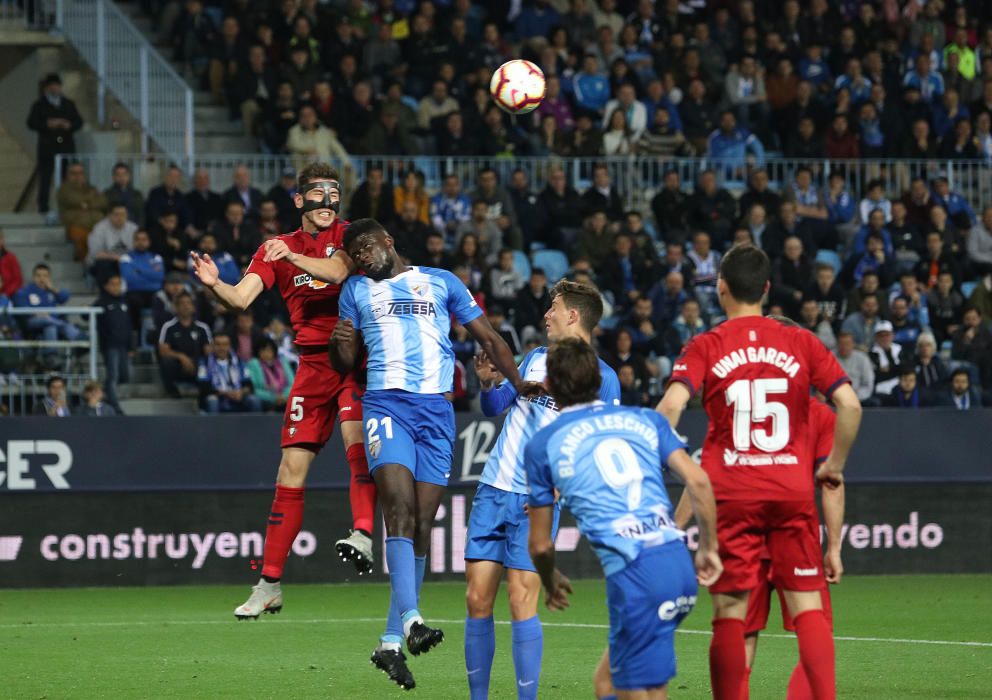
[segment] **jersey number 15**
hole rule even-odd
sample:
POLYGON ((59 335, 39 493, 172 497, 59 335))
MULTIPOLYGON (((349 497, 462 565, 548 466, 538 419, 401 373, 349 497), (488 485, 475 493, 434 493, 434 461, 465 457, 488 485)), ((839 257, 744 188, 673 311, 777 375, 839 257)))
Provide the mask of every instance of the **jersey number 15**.
POLYGON ((734 444, 736 451, 747 451, 753 446, 764 452, 779 452, 789 443, 790 431, 788 408, 782 402, 768 400, 769 395, 788 393, 788 380, 784 378, 766 378, 753 380, 736 380, 726 389, 726 401, 728 406, 734 406, 734 413, 732 431, 734 444), (771 422, 770 430, 763 426, 751 426, 755 423, 764 423, 769 418, 771 422))

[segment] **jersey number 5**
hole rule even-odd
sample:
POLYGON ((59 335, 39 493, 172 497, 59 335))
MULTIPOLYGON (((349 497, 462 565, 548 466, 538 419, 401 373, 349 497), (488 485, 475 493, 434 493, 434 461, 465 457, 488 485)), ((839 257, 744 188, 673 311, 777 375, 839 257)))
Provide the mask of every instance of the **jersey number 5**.
POLYGON ((734 445, 737 451, 747 451, 753 446, 764 452, 778 452, 788 444, 790 436, 789 416, 787 406, 780 402, 767 400, 769 395, 788 393, 788 380, 784 378, 767 378, 752 380, 736 380, 726 390, 727 406, 734 406, 733 429, 732 429, 734 445), (764 427, 752 427, 754 423, 764 423, 767 419, 771 419, 771 430, 764 427))
POLYGON ((594 461, 604 481, 611 487, 615 489, 627 489, 627 502, 628 510, 634 511, 641 502, 643 474, 636 455, 628 443, 618 438, 609 438, 600 443, 593 452, 594 461))

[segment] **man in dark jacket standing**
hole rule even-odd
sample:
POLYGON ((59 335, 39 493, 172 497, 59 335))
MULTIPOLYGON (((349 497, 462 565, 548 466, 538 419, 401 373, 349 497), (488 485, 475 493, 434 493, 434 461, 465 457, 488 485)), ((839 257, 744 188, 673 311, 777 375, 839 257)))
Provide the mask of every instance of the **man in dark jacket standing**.
POLYGON ((57 74, 53 73, 46 76, 42 83, 43 93, 32 106, 27 122, 29 128, 38 133, 37 157, 37 166, 39 178, 38 189, 38 211, 47 214, 49 210, 49 199, 56 154, 75 153, 75 147, 73 134, 81 128, 82 120, 74 103, 63 95, 61 79, 57 74))

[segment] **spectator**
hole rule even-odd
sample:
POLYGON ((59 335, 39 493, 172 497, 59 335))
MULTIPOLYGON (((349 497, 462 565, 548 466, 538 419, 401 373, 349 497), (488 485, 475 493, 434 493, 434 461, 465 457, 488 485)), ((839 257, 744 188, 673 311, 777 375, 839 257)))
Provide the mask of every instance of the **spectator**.
POLYGON ((866 187, 865 196, 860 202, 858 206, 859 216, 859 221, 863 224, 868 224, 871 212, 879 208, 884 213, 884 224, 890 223, 892 217, 891 206, 891 202, 886 198, 882 181, 877 179, 869 182, 866 187))
POLYGON ((941 358, 937 353, 937 346, 935 337, 930 332, 921 332, 915 343, 916 351, 914 361, 914 368, 917 375, 918 385, 929 391, 934 392, 943 386, 948 378, 948 371, 941 358))
POLYGON ((898 374, 895 385, 890 392, 883 396, 882 405, 887 407, 904 408, 918 408, 928 406, 932 403, 929 398, 917 385, 917 379, 914 369, 909 366, 898 368, 898 374))
POLYGON ((669 157, 674 156, 689 157, 695 155, 695 151, 690 143, 686 139, 681 129, 676 126, 672 118, 675 109, 660 106, 655 110, 653 118, 647 130, 641 135, 636 144, 636 152, 642 155, 662 157, 669 157))
POLYGON ((614 338, 612 350, 604 353, 604 361, 617 372, 623 366, 631 368, 633 372, 635 381, 639 387, 647 387, 651 379, 657 375, 657 369, 653 364, 649 363, 644 355, 634 349, 632 332, 624 326, 617 330, 614 338))
POLYGON ((417 203, 411 199, 407 199, 402 204, 398 219, 392 225, 390 232, 394 239, 397 251, 406 258, 411 259, 418 250, 424 250, 427 236, 434 230, 430 225, 426 224, 418 218, 419 210, 417 203))
POLYGON ((749 229, 755 241, 769 256, 773 260, 782 254, 784 247, 784 241, 792 235, 801 239, 804 249, 812 255, 817 249, 811 221, 807 219, 800 220, 796 212, 796 206, 793 202, 783 201, 779 208, 778 219, 765 227, 764 217, 759 216, 756 220, 756 214, 763 214, 763 208, 756 212, 753 205, 750 216, 749 229))
POLYGON ((470 220, 459 224, 456 233, 460 240, 467 234, 474 235, 478 242, 481 257, 488 262, 494 262, 498 251, 505 245, 502 232, 497 224, 488 217, 489 207, 484 200, 477 200, 472 203, 470 220))
POLYGON ((936 141, 931 134, 928 121, 922 117, 912 121, 911 132, 904 142, 901 155, 905 158, 919 160, 935 158, 937 154, 936 141))
POLYGON ((282 234, 283 230, 282 223, 279 218, 279 210, 275 203, 270 199, 266 198, 261 202, 259 213, 259 220, 258 224, 263 243, 282 234))
POLYGON ((519 337, 515 329, 507 318, 504 308, 498 304, 489 304, 487 312, 487 319, 497 333, 504 339, 515 356, 521 354, 522 346, 519 337))
POLYGON ((152 250, 161 255, 167 270, 180 270, 184 271, 187 269, 189 249, 189 240, 185 233, 178 228, 178 216, 176 212, 171 210, 164 210, 157 223, 149 232, 152 243, 152 250))
POLYGON ((285 232, 293 231, 300 226, 300 213, 296 207, 294 199, 298 191, 295 167, 286 167, 280 172, 280 181, 267 192, 266 199, 275 203, 278 213, 280 229, 285 232))
POLYGON ((112 185, 103 191, 109 208, 119 203, 126 207, 129 220, 140 226, 145 220, 144 210, 145 206, 144 198, 141 192, 133 187, 131 168, 125 162, 117 162, 112 169, 112 185))
POLYGON ((68 403, 68 398, 65 379, 57 375, 53 375, 48 378, 46 385, 47 392, 41 403, 36 406, 35 411, 36 415, 43 415, 51 417, 69 417, 71 413, 68 403))
POLYGON ((0 228, 0 297, 6 297, 12 299, 23 284, 22 271, 17 257, 12 251, 8 250, 5 244, 5 236, 3 230, 0 228))
POLYGON ((880 234, 872 232, 867 239, 867 249, 860 255, 854 254, 849 258, 841 272, 841 277, 847 285, 859 285, 863 276, 870 271, 878 275, 881 286, 886 287, 890 285, 895 277, 896 271, 894 260, 886 252, 884 240, 880 234))
POLYGON ((579 109, 590 115, 594 115, 597 119, 604 116, 604 110, 610 98, 610 88, 608 79, 601 69, 597 55, 593 53, 587 53, 583 56, 581 70, 575 74, 572 83, 574 102, 579 109))
POLYGON ((901 198, 907 210, 906 219, 909 224, 919 227, 930 226, 930 210, 938 205, 923 177, 914 177, 910 184, 910 190, 901 198))
POLYGON ((465 119, 460 111, 451 111, 444 119, 444 129, 439 132, 436 137, 438 155, 449 156, 468 156, 477 155, 481 149, 478 140, 472 129, 465 129, 465 119))
MULTIPOLYGON (((235 285, 241 280, 241 269, 232 254, 224 250, 219 250, 218 239, 215 233, 207 233, 200 239, 199 248, 201 255, 209 256, 218 267, 219 279, 226 284, 235 285)), ((192 259, 188 259, 187 264, 191 282, 197 282, 193 269, 192 259)), ((230 203, 229 207, 238 207, 237 203, 230 203)))
POLYGON ((245 135, 249 137, 257 137, 261 135, 261 125, 262 117, 277 89, 278 74, 268 60, 265 48, 258 43, 249 48, 247 65, 240 69, 235 83, 230 89, 230 100, 229 109, 232 117, 242 119, 245 135))
POLYGON ((456 100, 449 95, 447 83, 439 79, 433 82, 430 94, 422 98, 418 104, 417 125, 421 130, 429 131, 435 128, 436 120, 441 120, 449 114, 459 110, 459 106, 456 100))
POLYGON ((180 230, 184 230, 191 222, 191 215, 185 199, 179 188, 182 180, 182 172, 176 165, 169 165, 163 177, 162 184, 151 189, 148 194, 145 210, 145 227, 151 230, 167 210, 174 212, 178 218, 177 225, 180 230))
POLYGON ((544 269, 537 267, 533 267, 526 285, 518 291, 513 306, 515 312, 514 317, 515 327, 522 336, 530 329, 537 332, 543 332, 545 324, 544 317, 551 305, 551 301, 547 286, 548 281, 544 269))
POLYGON ((481 293, 483 280, 485 279, 486 263, 481 251, 478 238, 473 232, 465 232, 460 238, 457 250, 455 250, 453 272, 455 267, 464 268, 467 272, 467 279, 466 286, 474 293, 481 293))
POLYGON ((642 355, 652 363, 657 362, 658 366, 650 370, 653 376, 668 376, 670 372, 670 364, 666 358, 670 354, 664 327, 659 329, 654 320, 654 310, 650 298, 645 295, 641 295, 636 299, 623 320, 622 325, 628 329, 631 335, 634 350, 642 355))
POLYGON ((846 62, 844 73, 838 76, 834 83, 835 92, 845 89, 850 92, 851 102, 856 106, 867 102, 870 98, 872 83, 863 73, 861 61, 857 58, 851 57, 846 62))
POLYGON ((992 275, 992 206, 987 206, 983 209, 981 223, 974 226, 969 230, 967 245, 967 255, 973 269, 978 276, 992 275))
POLYGON ((648 393, 642 390, 643 384, 638 381, 634 368, 628 364, 623 364, 618 367, 617 373, 620 386, 620 404, 626 406, 632 406, 636 407, 647 406, 650 400, 648 393))
POLYGON ((263 331, 256 325, 252 311, 246 309, 237 312, 234 322, 229 329, 228 335, 234 352, 242 362, 246 363, 255 356, 255 352, 258 345, 265 337, 263 331))
POLYGON ((425 225, 430 223, 429 206, 429 199, 424 187, 424 176, 421 171, 409 170, 404 175, 403 184, 393 189, 394 203, 394 215, 400 215, 406 202, 410 202, 415 206, 416 218, 425 225))
POLYGON ((243 215, 248 221, 257 219, 259 207, 263 198, 261 191, 252 186, 251 173, 245 165, 239 164, 234 169, 232 186, 221 195, 225 205, 233 201, 240 201, 244 208, 243 215))
POLYGON ((823 316, 815 299, 809 298, 803 300, 800 309, 798 322, 800 326, 810 331, 829 349, 833 352, 837 347, 837 339, 829 321, 823 316))
POLYGON ((850 129, 847 114, 839 113, 834 115, 830 129, 827 133, 825 140, 824 153, 828 158, 844 160, 853 160, 861 157, 858 135, 850 129))
POLYGON ((219 194, 211 190, 209 172, 201 168, 194 171, 193 182, 193 187, 185 196, 185 201, 194 235, 201 235, 223 216, 224 208, 223 202, 219 194))
POLYGON ((529 251, 534 240, 537 215, 536 205, 537 201, 537 194, 531 190, 527 172, 520 167, 512 172, 508 193, 516 215, 522 239, 522 250, 529 251))
POLYGON ((971 307, 963 312, 962 324, 952 335, 951 359, 968 363, 975 369, 976 375, 984 386, 988 386, 992 381, 992 333, 976 308, 971 307))
POLYGON ((88 269, 101 287, 110 276, 120 274, 119 263, 121 256, 133 247, 134 235, 138 228, 136 224, 128 219, 128 213, 124 204, 120 203, 111 206, 109 215, 96 223, 88 237, 88 252, 86 260, 88 269))
MULTIPOLYGON (((879 316, 879 299, 874 295, 866 295, 861 300, 860 311, 851 314, 844 319, 841 328, 841 332, 848 332, 854 340, 855 346, 866 353, 872 345, 878 325, 882 322, 879 316)), ((891 332, 891 324, 889 324, 889 332, 891 332)))
POLYGON ((497 174, 492 168, 486 167, 479 171, 476 189, 471 193, 470 198, 473 202, 482 199, 488 204, 488 218, 496 223, 502 233, 502 238, 505 246, 515 249, 521 249, 520 231, 516 212, 513 206, 512 199, 506 189, 500 185, 497 174))
POLYGON ((166 322, 175 316, 175 302, 181 294, 189 294, 186 284, 187 276, 179 272, 167 272, 163 286, 154 296, 152 304, 152 312, 156 342, 160 330, 166 322))
POLYGON ((648 283, 648 269, 642 257, 634 250, 632 238, 627 233, 621 233, 613 238, 613 250, 608 256, 602 258, 600 280, 601 290, 612 292, 615 303, 622 308, 626 308, 642 295, 641 290, 646 288, 648 283))
POLYGON ((958 229, 968 230, 975 226, 977 222, 975 212, 965 198, 958 193, 951 191, 949 183, 946 177, 940 176, 934 182, 934 193, 937 204, 943 208, 951 222, 958 229))
POLYGON ((960 267, 951 252, 944 243, 944 238, 939 231, 929 231, 926 236, 926 257, 918 263, 915 270, 917 278, 923 285, 925 289, 930 290, 936 285, 940 272, 948 272, 953 278, 955 287, 962 283, 962 275, 960 267))
POLYGON ((73 243, 75 260, 82 261, 86 259, 87 251, 87 237, 94 226, 106 213, 106 199, 102 193, 88 182, 84 168, 81 164, 75 163, 68 167, 65 180, 58 190, 57 199, 60 218, 65 229, 67 239, 73 243))
POLYGON ((208 414, 226 413, 257 412, 261 410, 261 401, 251 392, 251 384, 244 365, 237 355, 231 352, 231 339, 226 333, 218 333, 211 347, 200 361, 196 376, 200 387, 201 407, 208 414))
POLYGON ((810 116, 804 116, 799 119, 796 129, 789 134, 786 140, 785 153, 790 158, 806 160, 821 158, 824 154, 824 140, 817 130, 814 119, 810 116))
MULTIPOLYGON (((38 263, 33 270, 31 283, 22 287, 13 297, 14 306, 39 309, 38 313, 28 317, 26 323, 28 329, 33 336, 50 342, 60 340, 74 341, 84 337, 83 333, 63 316, 50 314, 47 309, 65 305, 71 296, 67 289, 60 289, 53 283, 49 266, 44 263, 38 263)), ((57 349, 51 348, 44 351, 43 356, 48 364, 54 364, 57 356, 57 349)))
POLYGON ((172 25, 170 35, 168 40, 173 49, 173 60, 182 63, 201 83, 205 79, 211 50, 217 39, 214 22, 204 11, 203 0, 186 0, 184 8, 172 25))
POLYGON ((707 92, 704 82, 699 79, 693 79, 689 84, 687 97, 678 105, 684 132, 686 137, 692 144, 694 149, 697 153, 704 152, 707 147, 707 140, 716 127, 716 114, 714 106, 707 96, 707 92))
POLYGON ((74 133, 82 127, 82 119, 73 101, 63 95, 62 82, 58 74, 51 73, 46 75, 41 84, 42 94, 32 105, 27 121, 27 127, 38 133, 37 152, 38 176, 38 211, 46 215, 49 210, 49 198, 54 171, 56 155, 75 153, 74 133))
POLYGON ((700 173, 696 190, 688 201, 687 223, 692 229, 705 231, 710 234, 714 247, 722 250, 729 241, 731 224, 736 212, 736 202, 726 189, 718 188, 715 172, 711 170, 705 170, 700 173))
POLYGON ((858 118, 854 128, 858 139, 857 150, 860 156, 864 158, 880 158, 886 154, 886 134, 875 106, 872 102, 864 102, 858 109, 858 118))
POLYGON ((452 255, 446 252, 444 235, 435 230, 431 230, 426 235, 423 249, 414 251, 412 260, 415 265, 450 270, 454 263, 452 255))
POLYGON ((772 283, 770 300, 774 303, 780 304, 790 318, 796 318, 803 298, 803 290, 813 273, 813 266, 805 254, 801 239, 795 236, 791 236, 785 239, 782 256, 776 259, 772 264, 772 283))
POLYGON ((406 128, 400 121, 400 108, 391 104, 380 108, 377 122, 369 129, 360 145, 361 150, 366 153, 398 156, 403 155, 412 155, 416 153, 416 146, 406 128))
POLYGON ((605 163, 599 163, 594 166, 593 171, 592 186, 581 195, 581 210, 583 216, 589 216, 595 211, 604 211, 609 221, 614 222, 619 221, 623 214, 623 203, 620 195, 612 183, 609 168, 605 163))
POLYGON ((758 167, 763 166, 765 155, 764 148, 760 140, 748 130, 737 126, 737 120, 733 111, 727 110, 721 114, 719 128, 711 133, 708 139, 707 155, 718 162, 718 166, 722 168, 727 175, 734 178, 743 178, 748 163, 751 158, 758 167))
POLYGON ((243 204, 238 200, 227 200, 225 207, 224 218, 216 223, 210 231, 216 238, 218 248, 231 254, 238 266, 245 266, 249 264, 253 255, 261 244, 261 235, 254 221, 248 219, 243 204))
POLYGON ((944 81, 940 73, 932 70, 931 57, 922 51, 915 59, 914 69, 906 73, 903 79, 903 86, 918 89, 923 100, 927 103, 937 101, 944 92, 944 81))
POLYGON ((261 404, 261 410, 281 412, 288 401, 295 375, 293 367, 287 359, 278 354, 276 344, 271 338, 265 337, 256 345, 256 356, 248 361, 246 365, 247 376, 253 388, 253 394, 261 404))
POLYGON ((800 60, 798 66, 798 71, 801 79, 809 83, 815 88, 824 93, 832 83, 831 69, 823 58, 823 46, 816 42, 805 45, 805 57, 800 60))
POLYGON ((298 101, 292 83, 286 80, 281 80, 277 86, 274 99, 270 101, 264 114, 262 127, 264 148, 271 152, 283 152, 289 131, 298 121, 298 101))
POLYGON ((904 347, 911 347, 916 345, 917 339, 922 331, 920 323, 911 317, 909 311, 909 300, 905 297, 899 296, 891 301, 890 306, 891 323, 893 327, 894 341, 904 347))
POLYGON ((719 314, 720 310, 717 298, 717 280, 721 255, 712 249, 710 235, 704 231, 697 231, 692 234, 692 249, 686 254, 694 268, 694 291, 705 315, 719 314))
MULTIPOLYGON (((175 316, 161 327, 158 344, 159 368, 165 390, 170 397, 181 398, 177 383, 182 382, 187 383, 198 382, 198 364, 206 357, 206 353, 212 342, 212 337, 209 327, 204 323, 195 319, 193 298, 187 293, 179 293, 174 300, 175 316)), ((228 352, 231 346, 228 338, 228 352)))
MULTIPOLYGON (((362 51, 362 71, 367 75, 372 76, 373 84, 377 91, 383 91, 383 78, 388 77, 394 79, 401 78, 402 50, 400 44, 394 39, 391 24, 383 23, 377 27, 374 37, 366 43, 362 51)), ((455 24, 459 24, 460 30, 464 34, 465 25, 463 20, 453 21, 451 30, 455 31, 455 24)))
POLYGON ((246 37, 242 33, 238 18, 230 15, 222 19, 219 40, 213 41, 208 71, 210 89, 216 104, 221 105, 230 103, 229 89, 237 78, 239 71, 248 60, 248 49, 246 37))
POLYGON ((859 228, 852 242, 852 255, 861 256, 866 250, 868 238, 873 235, 882 240, 886 255, 891 255, 893 251, 892 237, 886 226, 885 213, 880 209, 873 209, 868 216, 867 223, 859 228))
POLYGON ((958 410, 970 410, 981 406, 981 402, 978 390, 971 386, 969 373, 964 369, 957 369, 952 373, 950 383, 950 389, 944 402, 958 410))
POLYGON ((971 122, 963 118, 954 123, 952 132, 943 138, 937 157, 948 160, 972 160, 981 158, 972 129, 971 122))
POLYGON ((576 117, 576 126, 574 130, 564 136, 560 155, 581 158, 592 158, 604 155, 603 132, 595 126, 591 114, 587 112, 579 112, 576 117))
POLYGON ((697 300, 691 297, 684 302, 680 315, 673 320, 672 328, 678 338, 679 348, 672 347, 672 356, 679 355, 689 340, 709 329, 701 314, 701 308, 697 300))
POLYGON ((499 252, 496 265, 489 270, 488 277, 488 292, 487 297, 512 309, 512 305, 525 281, 520 271, 515 268, 513 250, 504 248, 499 252))
POLYGON ((894 248, 896 266, 900 273, 906 270, 913 270, 925 249, 924 241, 917 227, 907 221, 907 210, 905 204, 901 201, 895 201, 892 206, 892 220, 887 226, 894 248))
POLYGON ((651 201, 651 209, 655 219, 655 224, 659 232, 666 240, 675 235, 683 235, 686 228, 689 204, 689 197, 682 191, 679 174, 676 170, 670 170, 665 172, 662 178, 662 187, 651 201))
POLYGON ((604 110, 604 118, 602 124, 604 131, 612 126, 612 115, 619 110, 625 115, 626 129, 631 143, 636 143, 647 129, 648 123, 648 115, 645 105, 637 100, 634 86, 630 84, 624 84, 617 89, 617 97, 606 103, 604 110))
POLYGON ((860 284, 849 291, 847 299, 847 309, 860 309, 862 299, 866 296, 874 296, 878 302, 878 308, 881 316, 886 316, 888 312, 888 296, 882 288, 881 290, 880 279, 877 271, 869 269, 864 272, 860 284))
POLYGON ((436 230, 443 233, 447 249, 454 248, 457 230, 460 224, 469 220, 471 216, 471 203, 467 196, 461 191, 461 181, 458 175, 448 174, 444 179, 441 191, 430 199, 429 211, 431 223, 436 230))
POLYGON ((625 113, 618 109, 612 112, 610 116, 609 128, 603 133, 603 152, 605 156, 628 155, 634 152, 636 143, 628 126, 625 113))
POLYGON ((104 390, 97 381, 92 380, 85 383, 82 395, 83 399, 83 403, 80 414, 89 417, 104 417, 117 415, 121 412, 114 407, 112 403, 105 401, 104 390))
POLYGON ((126 296, 133 329, 137 331, 141 328, 142 314, 152 307, 154 296, 162 287, 165 277, 165 268, 162 256, 150 250, 151 240, 147 232, 139 228, 133 236, 133 248, 122 255, 119 260, 120 274, 126 284, 127 292, 126 296))
POLYGON ((930 324, 937 341, 941 344, 948 341, 961 323, 965 301, 962 296, 954 287, 954 279, 950 271, 939 271, 937 283, 926 296, 928 303, 930 324))
POLYGON ((349 169, 353 166, 348 153, 332 131, 318 121, 316 110, 310 105, 303 105, 299 110, 299 122, 290 128, 287 135, 286 148, 290 155, 294 156, 296 170, 302 169, 307 163, 315 160, 328 161, 333 159, 340 162, 343 168, 349 169))
POLYGON ((104 388, 107 400, 116 413, 122 413, 117 394, 117 382, 126 383, 130 381, 130 356, 134 348, 132 323, 120 276, 115 274, 106 280, 94 305, 103 310, 97 317, 97 331, 106 374, 104 388))
POLYGON ((849 330, 842 330, 837 336, 837 343, 836 356, 838 361, 845 373, 851 381, 852 386, 861 402, 866 405, 874 405, 873 397, 875 384, 874 370, 870 360, 864 351, 856 347, 854 335, 849 330))
POLYGON ((736 116, 736 121, 753 131, 765 130, 770 113, 764 78, 753 55, 746 54, 740 58, 738 64, 727 73, 725 81, 725 96, 736 116))
POLYGON ((765 212, 778 212, 783 199, 780 195, 769 189, 769 179, 767 171, 761 168, 756 168, 751 171, 748 190, 742 195, 739 201, 739 208, 742 213, 749 212, 754 204, 759 204, 763 207, 765 212))
POLYGON ((546 82, 546 93, 544 99, 534 112, 534 122, 535 126, 542 124, 545 117, 550 116, 554 119, 558 132, 569 132, 576 125, 569 101, 561 92, 561 79, 556 75, 548 75, 546 82))
POLYGON ((689 296, 685 289, 683 273, 673 270, 666 273, 664 281, 655 283, 648 293, 654 313, 654 321, 660 326, 664 327, 669 326, 680 315, 682 306, 689 296))
MULTIPOLYGON (((905 360, 907 360, 910 353, 906 352, 904 358, 904 350, 902 346, 894 342, 892 323, 882 320, 877 323, 875 327, 874 342, 869 352, 869 357, 872 362, 876 379, 875 393, 885 396, 892 390, 899 381, 900 371, 905 360)), ((912 372, 912 365, 908 367, 912 372)))

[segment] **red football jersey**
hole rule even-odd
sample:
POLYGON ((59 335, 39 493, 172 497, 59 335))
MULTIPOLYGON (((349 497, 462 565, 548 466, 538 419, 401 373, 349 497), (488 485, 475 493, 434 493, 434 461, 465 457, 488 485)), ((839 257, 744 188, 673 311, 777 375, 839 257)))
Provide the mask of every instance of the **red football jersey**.
POLYGON ((811 397, 809 403, 808 450, 813 460, 813 474, 827 458, 832 450, 836 419, 835 413, 823 402, 811 397))
MULTIPOLYGON (((296 334, 296 343, 301 346, 314 345, 326 345, 337 321, 340 286, 313 279, 310 275, 283 259, 273 262, 264 262, 265 250, 263 245, 255 254, 246 272, 258 274, 267 289, 277 283, 290 314, 291 324, 296 334)), ((330 257, 342 247, 344 231, 348 222, 337 219, 330 227, 315 234, 304 232, 301 228, 292 233, 281 235, 280 239, 285 241, 291 251, 309 257, 330 257)))
POLYGON ((830 351, 811 332, 764 317, 750 316, 727 321, 690 341, 673 367, 672 380, 684 383, 693 394, 702 389, 704 407, 710 420, 702 454, 702 466, 710 477, 717 500, 805 500, 813 497, 813 482, 809 472, 813 457, 808 443, 810 386, 816 387, 827 396, 848 379, 830 351))

